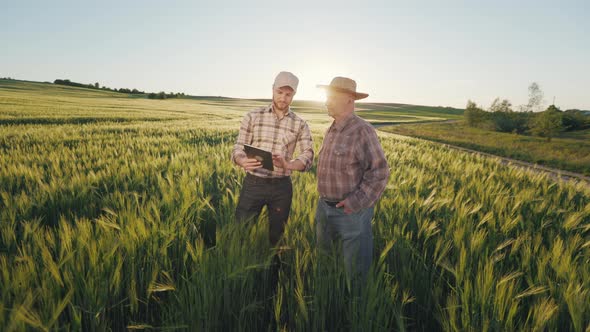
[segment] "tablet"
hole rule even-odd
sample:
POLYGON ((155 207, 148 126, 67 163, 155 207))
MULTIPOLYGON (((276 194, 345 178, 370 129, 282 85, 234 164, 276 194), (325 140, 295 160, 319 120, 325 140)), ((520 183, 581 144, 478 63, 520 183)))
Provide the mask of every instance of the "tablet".
POLYGON ((272 158, 272 153, 269 151, 263 150, 253 146, 246 144, 244 146, 244 150, 248 158, 252 158, 257 160, 262 163, 262 167, 270 171, 274 170, 272 158))

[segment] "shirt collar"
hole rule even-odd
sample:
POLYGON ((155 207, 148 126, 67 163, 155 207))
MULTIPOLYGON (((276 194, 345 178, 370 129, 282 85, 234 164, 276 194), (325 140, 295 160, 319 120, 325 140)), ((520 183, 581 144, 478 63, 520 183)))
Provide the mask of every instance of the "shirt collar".
MULTIPOLYGON (((285 113, 285 117, 293 117, 293 111, 292 113, 291 109, 289 105, 287 112, 285 113)), ((267 106, 266 112, 273 113, 273 105, 272 103, 267 106)))
POLYGON ((351 115, 341 121, 342 122, 336 123, 334 122, 332 126, 335 130, 340 131, 341 131, 357 117, 355 113, 353 112, 351 115))

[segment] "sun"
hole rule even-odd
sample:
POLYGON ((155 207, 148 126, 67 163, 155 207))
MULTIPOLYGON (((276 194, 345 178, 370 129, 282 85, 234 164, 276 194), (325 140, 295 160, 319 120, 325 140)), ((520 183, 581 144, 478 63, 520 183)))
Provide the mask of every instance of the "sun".
POLYGON ((350 76, 347 66, 339 64, 333 61, 319 61, 312 64, 308 63, 293 68, 292 72, 299 78, 299 85, 296 97, 297 100, 302 100, 317 101, 324 102, 326 97, 324 89, 317 88, 317 84, 328 85, 334 76, 350 76))

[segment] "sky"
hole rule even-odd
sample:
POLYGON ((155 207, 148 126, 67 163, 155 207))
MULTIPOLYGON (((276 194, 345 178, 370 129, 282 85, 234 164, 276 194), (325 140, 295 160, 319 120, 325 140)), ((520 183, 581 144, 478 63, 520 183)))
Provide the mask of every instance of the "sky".
POLYGON ((33 81, 53 81, 58 78, 116 88, 135 88, 149 92, 182 92, 193 95, 247 98, 271 98, 274 75, 283 70, 292 72, 300 78, 297 100, 323 100, 324 93, 316 84, 328 84, 334 76, 347 76, 357 81, 358 91, 369 93, 368 102, 388 102, 464 108, 469 99, 486 108, 497 97, 511 101, 514 106, 528 103, 528 86, 536 81, 544 93, 547 106, 553 102, 562 109, 590 109, 590 1, 372 1, 166 1, 22 1, 3 2, 0 12, 0 76, 33 81))

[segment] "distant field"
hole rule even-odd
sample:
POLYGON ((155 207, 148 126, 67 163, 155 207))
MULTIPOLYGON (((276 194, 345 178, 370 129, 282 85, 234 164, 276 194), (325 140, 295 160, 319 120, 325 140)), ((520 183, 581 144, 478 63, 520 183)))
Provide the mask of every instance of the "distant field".
POLYGON ((586 130, 567 133, 555 138, 548 142, 543 138, 482 130, 465 126, 463 122, 456 122, 452 123, 439 123, 400 125, 382 128, 383 131, 441 142, 507 157, 560 169, 581 173, 585 175, 590 175, 590 130, 586 130))
MULTIPOLYGON (((366 103, 357 103, 356 110, 358 115, 368 121, 374 124, 395 123, 403 123, 429 121, 442 121, 452 119, 458 119, 462 118, 463 110, 447 107, 438 107, 414 105, 402 104, 366 103)), ((325 107, 323 102, 307 101, 299 101, 295 100, 291 107, 297 112, 305 114, 315 114, 325 112, 325 107)), ((271 100, 257 100, 268 104, 271 100)))
MULTIPOLYGON (((497 160, 448 149, 439 144, 383 132, 378 133, 391 169, 390 181, 374 212, 374 266, 361 296, 350 292, 340 261, 316 253, 313 217, 317 200, 315 167, 307 173, 293 175, 293 206, 280 255, 282 263, 279 275, 271 275, 271 252, 265 222, 254 226, 236 225, 233 217, 244 173, 231 164, 230 155, 242 116, 250 109, 267 101, 209 97, 161 100, 151 100, 114 93, 45 84, 0 80, 0 331, 121 331, 125 330, 248 331, 589 331, 590 319, 590 190, 585 186, 553 181, 548 176, 500 164, 497 160)), ((364 104, 360 113, 374 121, 397 121, 409 116, 455 119, 461 111, 407 106, 364 104)), ((316 152, 331 119, 311 101, 294 104, 311 125, 316 152)))
MULTIPOLYGON (((123 122, 138 121, 176 120, 201 118, 205 116, 215 123, 221 123, 247 110, 270 104, 270 99, 247 100, 222 97, 200 97, 188 96, 180 99, 154 100, 119 93, 42 83, 0 80, 0 92, 5 92, 0 104, 6 110, 0 113, 0 124, 69 123, 83 123, 101 121, 123 122), (31 98, 40 98, 44 100, 31 109, 31 98)), ((357 114, 373 124, 385 124, 443 120, 459 118, 464 110, 450 108, 395 104, 359 103, 357 114)), ((327 115, 323 102, 295 100, 292 106, 293 110, 309 121, 323 128, 332 121, 327 115)))
POLYGON ((442 120, 451 119, 457 119, 462 118, 464 109, 459 109, 448 107, 439 107, 402 104, 369 103, 360 103, 357 108, 358 108, 360 114, 367 113, 375 117, 383 119, 388 117, 389 115, 394 114, 410 116, 415 116, 421 118, 437 118, 442 120))

